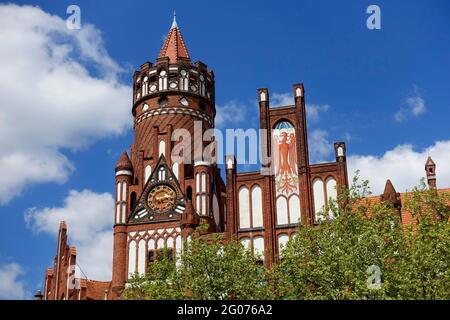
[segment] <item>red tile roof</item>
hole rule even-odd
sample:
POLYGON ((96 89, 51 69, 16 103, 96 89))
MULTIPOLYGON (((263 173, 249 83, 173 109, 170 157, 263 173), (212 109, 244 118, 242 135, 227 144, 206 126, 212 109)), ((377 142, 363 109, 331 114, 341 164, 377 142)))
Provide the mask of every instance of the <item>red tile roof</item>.
POLYGON ((169 63, 176 63, 180 60, 186 60, 190 61, 190 57, 180 30, 176 23, 171 27, 171 28, 166 38, 158 58, 169 57, 169 63))

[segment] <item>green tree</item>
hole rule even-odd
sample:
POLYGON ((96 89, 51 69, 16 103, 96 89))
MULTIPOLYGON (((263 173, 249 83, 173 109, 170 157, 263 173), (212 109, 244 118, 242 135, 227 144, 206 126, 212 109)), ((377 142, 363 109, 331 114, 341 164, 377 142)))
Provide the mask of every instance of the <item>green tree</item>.
POLYGON ((230 300, 235 299, 270 299, 271 295, 266 278, 267 271, 240 243, 234 240, 226 242, 218 235, 213 235, 194 239, 185 244, 183 252, 175 264, 166 257, 159 259, 150 265, 147 274, 142 277, 136 274, 130 281, 123 295, 127 299, 193 299, 197 300, 220 299, 230 300))
POLYGON ((405 239, 403 254, 398 261, 398 265, 393 276, 396 281, 395 292, 399 292, 397 298, 406 299, 450 299, 450 206, 450 198, 448 193, 439 192, 435 189, 426 187, 424 180, 423 183, 406 196, 405 207, 417 222, 406 227, 404 231, 405 239))
POLYGON ((450 299, 450 199, 448 194, 427 187, 424 182, 403 197, 403 209, 411 213, 415 223, 408 225, 402 224, 399 211, 390 204, 369 197, 370 191, 367 181, 359 181, 357 174, 349 190, 340 190, 338 199, 331 203, 327 216, 333 217, 322 222, 317 226, 300 226, 296 235, 281 253, 281 260, 268 271, 236 240, 226 242, 218 234, 198 237, 185 244, 183 252, 177 259, 176 263, 166 258, 161 258, 149 266, 147 274, 142 277, 136 274, 129 282, 123 296, 128 299, 332 299, 450 299))
POLYGON ((321 223, 318 227, 300 226, 295 238, 289 242, 283 253, 283 259, 275 268, 273 274, 277 297, 281 299, 450 299, 450 234, 448 198, 445 194, 440 194, 433 189, 429 189, 423 184, 408 195, 404 205, 407 210, 417 219, 417 223, 409 226, 402 225, 399 212, 388 203, 370 201, 367 182, 359 183, 357 176, 351 189, 343 192, 337 202, 341 202, 341 206, 333 205, 331 210, 335 218, 321 223), (378 270, 380 278, 377 283, 378 270))

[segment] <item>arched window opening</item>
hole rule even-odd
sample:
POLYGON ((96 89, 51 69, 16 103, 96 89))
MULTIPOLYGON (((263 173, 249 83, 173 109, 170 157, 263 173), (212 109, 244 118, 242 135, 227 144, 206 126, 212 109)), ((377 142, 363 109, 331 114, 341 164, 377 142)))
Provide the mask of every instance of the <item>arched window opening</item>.
POLYGON ((192 201, 192 187, 190 186, 188 186, 186 190, 186 195, 189 200, 192 201))

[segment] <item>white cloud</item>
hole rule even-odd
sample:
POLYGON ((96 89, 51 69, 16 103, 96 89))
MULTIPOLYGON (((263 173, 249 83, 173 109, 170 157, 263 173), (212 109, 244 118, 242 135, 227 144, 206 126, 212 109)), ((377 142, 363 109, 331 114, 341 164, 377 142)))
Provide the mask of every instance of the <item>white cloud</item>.
POLYGON ((415 151, 410 144, 399 145, 393 149, 386 152, 381 156, 365 155, 350 155, 348 158, 348 169, 350 179, 358 168, 361 172, 361 178, 369 180, 373 194, 380 194, 383 192, 386 180, 391 179, 397 191, 402 192, 410 190, 415 186, 419 184, 421 178, 425 176, 424 166, 428 156, 432 157, 436 164, 437 178, 438 187, 450 187, 450 165, 450 141, 440 141, 427 148, 422 151, 415 151))
POLYGON ((25 273, 23 269, 19 264, 15 263, 10 263, 6 264, 0 265, 0 299, 7 300, 21 300, 30 298, 31 294, 26 290, 24 282, 20 279, 25 273))
POLYGON ((326 130, 320 129, 314 129, 309 136, 309 150, 310 158, 312 162, 324 162, 329 161, 330 156, 333 154, 334 150, 333 143, 329 139, 329 134, 326 130))
POLYGON ((294 105, 294 98, 292 93, 272 93, 274 94, 270 94, 270 106, 273 107, 278 107, 285 106, 294 105))
POLYGON ((38 233, 42 232, 57 236, 60 221, 65 220, 68 228, 69 244, 77 247, 77 262, 84 272, 90 279, 101 280, 111 280, 111 275, 113 240, 113 234, 112 229, 114 209, 114 201, 112 195, 108 193, 99 194, 89 190, 77 191, 72 190, 65 199, 62 207, 44 208, 30 208, 25 214, 25 219, 28 227, 34 232, 38 233))
POLYGON ((129 105, 131 94, 131 87, 121 84, 118 78, 123 69, 107 54, 102 41, 101 33, 92 25, 84 24, 81 30, 68 30, 64 19, 47 13, 36 7, 8 4, 0 6, 0 42, 2 46, 0 55, 0 204, 5 204, 20 194, 27 185, 35 183, 57 182, 64 183, 74 168, 69 159, 61 151, 83 148, 103 137, 123 133, 131 124, 129 105))
MULTIPOLYGON (((289 93, 275 93, 270 96, 270 103, 271 107, 276 107, 294 105, 294 99, 293 94, 289 93)), ((318 105, 320 104, 306 104, 306 112, 308 117, 310 121, 315 122, 319 121, 321 114, 327 112, 330 107, 328 104, 318 105)))
POLYGON ((411 97, 408 97, 405 102, 406 106, 401 108, 394 115, 394 119, 398 122, 402 122, 406 120, 407 118, 412 117, 417 117, 422 114, 426 112, 426 107, 425 100, 419 96, 416 89, 416 95, 411 97))
POLYGON ((316 121, 316 122, 320 120, 320 117, 321 113, 324 113, 328 111, 330 107, 329 106, 328 104, 320 105, 312 104, 308 104, 307 103, 306 108, 307 115, 311 121, 316 121))
POLYGON ((217 127, 231 126, 237 124, 247 121, 247 109, 248 107, 235 101, 230 101, 222 105, 216 105, 216 114, 215 123, 217 127))
MULTIPOLYGON (((236 125, 248 122, 248 119, 254 119, 254 115, 259 113, 257 102, 255 105, 251 106, 233 100, 221 105, 217 105, 216 108, 217 112, 216 117, 216 127, 232 126, 237 127, 236 125)), ((270 97, 270 107, 277 108, 275 107, 294 105, 294 99, 292 94, 288 93, 273 93, 270 97)), ((331 106, 327 104, 320 105, 316 104, 306 104, 306 110, 309 121, 316 122, 320 120, 321 114, 327 112, 331 106)))

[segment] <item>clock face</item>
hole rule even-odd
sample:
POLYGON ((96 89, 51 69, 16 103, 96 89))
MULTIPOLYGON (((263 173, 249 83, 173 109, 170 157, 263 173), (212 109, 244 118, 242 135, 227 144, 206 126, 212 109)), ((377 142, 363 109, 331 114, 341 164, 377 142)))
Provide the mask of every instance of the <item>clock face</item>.
POLYGON ((147 200, 148 206, 153 210, 161 213, 166 212, 173 208, 176 202, 176 193, 174 189, 167 185, 159 185, 151 189, 148 195, 147 200))

